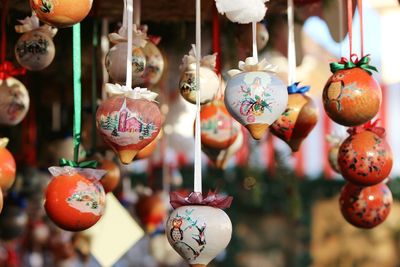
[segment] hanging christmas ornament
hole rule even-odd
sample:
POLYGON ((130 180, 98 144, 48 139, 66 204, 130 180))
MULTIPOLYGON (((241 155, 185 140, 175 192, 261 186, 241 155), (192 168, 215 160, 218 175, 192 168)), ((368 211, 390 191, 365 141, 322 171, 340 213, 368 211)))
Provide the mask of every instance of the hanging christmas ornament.
POLYGON ((135 210, 147 233, 152 234, 156 231, 160 224, 165 223, 167 216, 167 208, 162 197, 161 193, 153 193, 149 195, 144 195, 144 194, 139 197, 138 201, 135 206, 135 210))
POLYGON ((98 169, 101 169, 106 171, 106 173, 102 179, 100 181, 106 193, 114 191, 120 182, 121 172, 119 167, 113 160, 105 159, 103 157, 103 159, 99 161, 98 169))
POLYGON ((342 142, 342 139, 336 136, 332 135, 328 135, 327 137, 326 135, 326 140, 328 141, 331 146, 329 149, 328 154, 328 160, 329 164, 333 171, 334 171, 339 174, 340 174, 340 167, 338 161, 339 152, 339 148, 342 142))
POLYGON ((53 177, 46 190, 44 207, 48 216, 56 225, 65 230, 72 231, 81 231, 89 228, 95 224, 101 217, 104 211, 105 205, 105 195, 104 190, 99 181, 106 171, 86 168, 77 168, 67 166, 63 167, 50 167, 49 170, 53 177))
POLYGON ((253 138, 257 140, 261 139, 267 129, 273 122, 279 118, 286 108, 288 100, 288 93, 282 81, 274 74, 275 68, 266 62, 265 59, 259 62, 255 61, 254 58, 247 58, 245 62, 239 61, 239 70, 230 70, 228 73, 231 77, 227 84, 225 95, 225 104, 229 112, 232 116, 249 130, 253 138))
POLYGON ((271 126, 271 132, 289 145, 293 152, 298 151, 302 142, 308 135, 310 133, 317 123, 318 117, 318 111, 312 99, 304 94, 311 88, 307 86, 303 87, 298 87, 299 83, 295 83, 288 87, 288 91, 289 95, 287 108, 283 113, 271 126))
POLYGON ((339 151, 338 163, 342 174, 345 179, 356 184, 367 186, 379 183, 389 176, 393 163, 393 158, 391 149, 385 139, 385 129, 380 127, 376 127, 376 122, 372 124, 369 123, 361 127, 350 128, 348 131, 350 135, 340 146, 339 151))
MULTIPOLYGON (((200 103, 205 104, 213 100, 217 93, 219 87, 220 81, 219 77, 214 70, 216 62, 216 54, 204 56, 201 60, 200 75, 200 87, 204 89, 201 93, 200 103)), ((196 59, 195 50, 196 49, 192 48, 189 53, 183 57, 181 66, 180 67, 181 73, 181 77, 179 82, 179 86, 180 92, 184 99, 191 103, 196 104, 196 59)))
POLYGON ((369 229, 378 225, 385 221, 390 212, 393 200, 392 199, 392 193, 385 183, 381 183, 371 186, 365 187, 357 185, 348 182, 342 189, 339 202, 342 215, 349 223, 357 227, 369 229))
POLYGON ((58 28, 62 28, 69 27, 83 20, 88 14, 92 6, 93 0, 34 0, 30 0, 30 4, 32 9, 36 13, 40 20, 47 24, 51 25, 58 28))
POLYGON ((116 84, 106 84, 108 93, 114 96, 104 101, 98 109, 96 116, 98 130, 104 139, 108 144, 119 156, 122 163, 127 164, 131 162, 138 152, 155 139, 159 132, 161 127, 161 113, 157 105, 154 100, 158 95, 144 88, 129 89, 124 86, 122 87, 116 84))
POLYGON ((16 32, 24 34, 18 39, 14 49, 16 58, 19 64, 25 68, 32 71, 38 71, 43 69, 50 65, 54 58, 55 54, 55 47, 53 42, 53 38, 57 32, 57 29, 47 25, 39 26, 39 20, 35 13, 31 17, 27 17, 23 20, 18 21, 23 25, 15 25, 16 32))
POLYGON ((0 138, 0 187, 3 192, 7 191, 13 184, 15 180, 16 176, 16 164, 13 156, 10 152, 6 147, 10 139, 6 138, 0 138))
POLYGON ((172 247, 193 267, 204 267, 222 251, 226 248, 231 238, 232 230, 232 225, 230 220, 226 213, 221 209, 229 208, 232 201, 232 197, 221 196, 211 192, 203 198, 202 193, 192 193, 188 196, 183 196, 176 192, 170 193, 171 204, 175 210, 170 215, 166 225, 166 231, 168 240, 172 247))
POLYGON ((201 133, 202 145, 207 147, 222 150, 220 149, 225 149, 232 145, 238 136, 240 129, 240 125, 231 117, 226 108, 222 100, 215 100, 203 106, 202 105, 200 114, 201 118, 201 133))
MULTIPOLYGON (((115 83, 119 83, 123 84, 126 80, 126 64, 128 43, 127 42, 127 26, 123 26, 119 29, 118 33, 113 33, 109 34, 109 39, 111 43, 115 44, 109 51, 106 56, 105 61, 105 65, 108 72, 110 76, 115 83)), ((147 35, 138 29, 134 23, 132 31, 132 46, 131 44, 132 59, 131 63, 132 67, 132 75, 134 79, 140 78, 143 74, 145 70, 146 64, 146 58, 145 54, 143 50, 147 43, 147 35)))
POLYGON ((135 160, 138 160, 148 158, 151 156, 156 149, 159 141, 161 140, 163 133, 163 132, 161 129, 160 131, 155 139, 152 141, 142 149, 141 149, 135 157, 135 160))
POLYGON ((233 143, 227 148, 223 149, 217 149, 204 145, 202 145, 202 149, 203 151, 208 157, 215 167, 221 169, 225 169, 230 159, 239 151, 243 144, 244 139, 242 130, 240 129, 238 133, 237 137, 233 143))
POLYGON ((261 23, 257 23, 257 43, 257 47, 259 51, 263 49, 266 46, 269 39, 269 34, 265 24, 260 22, 261 23))
POLYGON ((23 84, 18 80, 11 76, 23 74, 25 73, 25 69, 17 69, 13 66, 11 62, 5 61, 0 65, 0 124, 9 125, 15 125, 21 122, 26 115, 28 111, 29 107, 29 95, 27 90, 23 84))
POLYGON ((215 0, 217 9, 219 13, 224 14, 230 21, 239 23, 244 24, 261 21, 264 17, 267 9, 264 3, 269 0, 234 0, 236 1, 228 0, 215 0))

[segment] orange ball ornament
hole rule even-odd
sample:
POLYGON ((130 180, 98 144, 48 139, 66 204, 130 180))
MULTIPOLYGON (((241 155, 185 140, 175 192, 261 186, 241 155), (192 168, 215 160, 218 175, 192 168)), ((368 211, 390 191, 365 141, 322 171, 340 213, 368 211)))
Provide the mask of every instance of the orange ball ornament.
POLYGON ((0 189, 0 214, 3 208, 3 204, 4 202, 3 198, 3 194, 1 188, 0 189))
POLYGON ((82 231, 91 227, 100 219, 104 212, 105 204, 105 194, 102 185, 96 180, 106 173, 101 170, 85 169, 81 169, 69 167, 52 167, 48 169, 54 177, 46 188, 44 207, 48 216, 56 225, 65 230, 70 231, 82 231))
POLYGON ((108 171, 100 181, 106 193, 114 191, 115 189, 118 185, 120 181, 121 172, 119 167, 114 161, 106 159, 102 159, 99 163, 98 169, 102 169, 106 171, 108 171))
POLYGON ((378 112, 381 104, 382 96, 381 88, 376 80, 372 76, 370 70, 377 70, 368 64, 369 60, 368 56, 358 60, 349 62, 345 61, 331 64, 331 69, 334 73, 327 82, 323 91, 323 102, 326 113, 332 120, 339 124, 346 126, 357 126, 365 123, 373 119, 378 112), (351 68, 346 68, 346 64, 350 65, 352 64, 351 68), (336 69, 338 65, 339 70, 336 69))
POLYGON ((2 191, 6 191, 7 190, 11 187, 15 180, 16 176, 16 164, 13 156, 10 152, 6 147, 8 143, 8 138, 1 138, 0 141, 0 187, 2 191))
POLYGON ((89 13, 92 6, 93 0, 30 0, 31 7, 36 13, 40 20, 45 23, 59 28, 63 28, 72 26, 77 23, 81 22, 89 13))

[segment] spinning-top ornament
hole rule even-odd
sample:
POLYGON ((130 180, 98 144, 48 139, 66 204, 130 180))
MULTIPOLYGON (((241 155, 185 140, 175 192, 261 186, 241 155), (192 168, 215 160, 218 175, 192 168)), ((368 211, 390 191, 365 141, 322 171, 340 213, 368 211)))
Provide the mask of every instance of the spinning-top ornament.
POLYGON ((166 232, 168 240, 172 247, 193 267, 204 267, 222 251, 226 248, 231 238, 232 230, 232 225, 230 219, 222 209, 230 207, 232 201, 232 197, 218 195, 214 193, 210 193, 203 197, 202 193, 192 193, 188 196, 181 195, 177 192, 172 192, 170 195, 172 205, 174 210, 170 215, 166 225, 166 232))
POLYGON ((339 174, 340 174, 340 169, 338 161, 339 152, 339 148, 342 142, 342 139, 336 136, 332 135, 327 135, 326 138, 327 142, 332 146, 329 148, 328 155, 328 160, 329 164, 333 171, 334 171, 339 174))
POLYGON ((375 67, 369 65, 369 57, 365 56, 359 60, 354 54, 349 62, 343 57, 340 62, 331 63, 331 70, 333 74, 326 83, 323 93, 323 102, 326 113, 332 120, 339 124, 346 126, 357 126, 366 123, 375 117, 379 110, 381 104, 382 96, 381 88, 376 80, 372 77, 372 71, 378 71, 375 67))
POLYGON ((25 74, 25 69, 18 69, 14 67, 12 63, 8 61, 4 61, 0 66, 0 124, 9 125, 15 125, 21 122, 28 112, 29 106, 30 101, 28 92, 25 86, 18 80, 12 77, 16 75, 21 75, 25 74))
POLYGON ((13 184, 15 180, 16 176, 16 165, 14 157, 6 147, 10 139, 6 138, 1 138, 0 141, 0 188, 2 192, 4 192, 8 190, 13 184))
POLYGON ((101 169, 106 171, 106 173, 100 181, 104 189, 105 193, 111 192, 115 190, 118 185, 120 181, 121 176, 121 172, 119 167, 113 160, 102 158, 99 162, 98 169, 101 169))
POLYGON ((225 92, 225 104, 230 114, 239 122, 249 130, 253 138, 257 140, 261 139, 268 128, 272 124, 277 120, 286 109, 288 100, 288 93, 286 88, 282 81, 275 75, 275 68, 267 63, 265 59, 259 62, 250 57, 245 62, 239 61, 239 69, 230 70, 228 73, 231 77, 227 84, 225 92))
POLYGON ((162 137, 163 133, 163 132, 161 129, 160 131, 155 139, 152 141, 142 149, 139 151, 135 157, 135 160, 138 160, 148 158, 151 156, 156 149, 158 144, 162 137))
MULTIPOLYGON (((217 93, 220 85, 220 80, 218 76, 215 71, 216 61, 216 54, 204 56, 200 61, 200 84, 201 92, 200 103, 205 104, 213 100, 217 93)), ((196 59, 195 50, 193 47, 188 54, 184 56, 180 67, 181 73, 181 77, 179 82, 179 86, 180 92, 184 99, 193 104, 197 103, 196 102, 196 96, 197 92, 196 83, 196 59)))
POLYGON ((378 225, 385 221, 390 212, 393 200, 392 199, 392 193, 385 183, 381 183, 371 186, 365 187, 351 183, 347 183, 342 189, 339 202, 342 215, 349 223, 357 227, 369 229, 378 225))
POLYGON ((40 26, 38 17, 34 13, 31 17, 27 17, 23 20, 18 21, 23 25, 15 25, 16 32, 24 34, 18 39, 14 49, 16 58, 19 64, 25 68, 32 71, 38 71, 44 69, 52 63, 55 55, 55 47, 53 42, 53 38, 57 32, 57 29, 47 25, 40 26))
POLYGON ((89 13, 92 6, 93 0, 30 0, 31 7, 36 13, 40 20, 47 24, 51 25, 58 28, 62 28, 69 27, 83 20, 89 13))
POLYGON ((318 117, 318 111, 312 99, 304 94, 311 88, 307 86, 301 87, 298 86, 299 83, 295 83, 288 87, 288 92, 289 94, 287 108, 283 113, 271 126, 271 132, 289 145, 293 152, 298 151, 302 142, 308 135, 310 133, 317 123, 318 117))
POLYGON ((150 143, 156 138, 161 128, 161 113, 155 101, 157 94, 144 88, 139 88, 131 89, 115 84, 106 84, 106 89, 108 93, 114 96, 104 101, 99 107, 96 114, 97 128, 107 144, 117 153, 122 163, 129 164, 140 150, 150 143))
POLYGON ((45 197, 44 207, 48 216, 56 225, 65 230, 70 231, 81 231, 90 228, 100 219, 104 212, 105 204, 105 193, 103 187, 98 180, 107 172, 103 170, 89 169, 94 166, 86 167, 81 164, 76 167, 67 166, 61 167, 50 167, 49 170, 53 177, 46 190, 45 197))
POLYGON ((339 149, 338 163, 340 168, 341 173, 346 180, 353 183, 365 186, 374 185, 379 183, 389 176, 393 163, 393 158, 391 149, 385 139, 385 129, 380 127, 376 127, 377 122, 365 124, 364 126, 355 127, 348 130, 350 136, 344 140, 339 149))
MULTIPOLYGON (((105 61, 105 65, 109 75, 115 83, 124 84, 126 80, 127 56, 127 49, 128 45, 127 40, 127 28, 124 26, 122 26, 117 33, 113 33, 109 34, 109 39, 111 43, 115 44, 109 51, 106 56, 105 61)), ((132 31, 133 36, 132 37, 132 74, 133 80, 141 77, 144 73, 146 65, 146 56, 143 50, 147 43, 147 35, 141 31, 137 29, 134 23, 132 31)))

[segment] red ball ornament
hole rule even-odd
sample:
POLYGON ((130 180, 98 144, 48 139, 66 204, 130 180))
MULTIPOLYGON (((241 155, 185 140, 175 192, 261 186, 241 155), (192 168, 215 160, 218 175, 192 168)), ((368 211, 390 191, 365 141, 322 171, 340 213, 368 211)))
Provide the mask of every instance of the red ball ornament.
POLYGON ((355 63, 344 61, 331 64, 331 69, 334 73, 329 79, 326 84, 323 91, 323 102, 326 113, 332 120, 339 124, 346 126, 357 126, 366 123, 375 117, 379 110, 382 98, 382 94, 380 86, 372 76, 369 69, 358 67, 361 63, 365 66, 366 65, 370 68, 375 68, 368 65, 369 59, 365 57, 360 60, 356 60, 355 63), (343 67, 336 71, 335 66, 350 64, 358 64, 357 67, 347 68, 343 67))
POLYGON ((387 217, 389 215, 393 200, 392 199, 392 195, 390 190, 386 184, 382 183, 372 186, 365 187, 357 185, 348 182, 342 189, 339 202, 342 215, 349 223, 357 227, 369 229, 381 224, 387 217))
POLYGON ((379 183, 389 176, 393 163, 392 156, 392 152, 390 147, 384 138, 385 132, 384 128, 378 127, 369 124, 362 127, 357 127, 349 130, 350 135, 341 145, 339 149, 338 163, 343 177, 350 182, 365 186, 377 184, 379 183))
POLYGON ((47 24, 60 28, 69 27, 83 20, 88 14, 92 6, 93 0, 30 0, 31 7, 36 13, 40 20, 47 24))
POLYGON ((11 187, 15 180, 16 174, 16 164, 13 156, 10 152, 6 147, 8 143, 8 138, 1 138, 0 141, 0 187, 2 191, 6 191, 7 190, 11 187))
POLYGON ((102 185, 94 177, 96 174, 100 176, 104 174, 104 171, 100 170, 78 169, 70 167, 52 167, 48 170, 55 176, 49 184, 46 190, 44 207, 48 216, 56 225, 65 230, 72 231, 81 231, 90 228, 100 219, 103 214, 105 206, 105 194, 102 185))

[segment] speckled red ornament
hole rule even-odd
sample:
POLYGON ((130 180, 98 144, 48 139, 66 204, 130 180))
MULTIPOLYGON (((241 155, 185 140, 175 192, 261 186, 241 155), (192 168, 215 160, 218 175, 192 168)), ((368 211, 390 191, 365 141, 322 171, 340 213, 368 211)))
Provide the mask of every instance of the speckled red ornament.
POLYGON ((393 165, 392 152, 390 147, 384 138, 385 131, 383 128, 377 127, 366 129, 362 127, 358 127, 350 130, 349 129, 350 135, 341 145, 339 149, 338 163, 342 174, 345 179, 351 182, 365 186, 377 184, 385 179, 389 175, 393 165))
POLYGON ((381 224, 387 217, 389 215, 393 200, 392 199, 392 195, 390 190, 383 182, 373 186, 364 187, 350 183, 347 183, 342 189, 339 202, 342 215, 349 223, 357 227, 369 229, 381 224))

